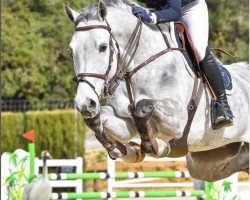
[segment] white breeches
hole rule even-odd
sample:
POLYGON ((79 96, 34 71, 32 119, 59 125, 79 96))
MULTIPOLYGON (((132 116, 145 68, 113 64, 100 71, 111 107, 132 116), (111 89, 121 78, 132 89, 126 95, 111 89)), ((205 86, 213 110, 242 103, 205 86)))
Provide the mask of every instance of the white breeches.
POLYGON ((182 15, 180 20, 187 26, 189 32, 193 42, 194 46, 196 49, 200 62, 205 56, 206 48, 208 44, 208 39, 209 25, 207 4, 206 4, 205 0, 199 0, 199 1, 182 8, 182 15))

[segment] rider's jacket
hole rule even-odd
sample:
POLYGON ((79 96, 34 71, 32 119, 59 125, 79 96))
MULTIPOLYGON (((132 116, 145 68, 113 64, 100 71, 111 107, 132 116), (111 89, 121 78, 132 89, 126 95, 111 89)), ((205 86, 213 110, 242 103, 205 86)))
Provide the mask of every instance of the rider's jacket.
POLYGON ((160 23, 174 21, 180 20, 179 19, 181 15, 181 8, 186 6, 196 1, 200 1, 198 0, 138 0, 141 2, 146 4, 148 8, 153 8, 156 10, 155 13, 157 17, 157 22, 160 23))
POLYGON ((176 2, 176 5, 181 4, 181 7, 184 7, 193 2, 198 1, 196 0, 138 0, 141 2, 146 4, 147 6, 148 7, 153 8, 160 9, 164 7, 168 6, 168 4, 175 4, 176 2))

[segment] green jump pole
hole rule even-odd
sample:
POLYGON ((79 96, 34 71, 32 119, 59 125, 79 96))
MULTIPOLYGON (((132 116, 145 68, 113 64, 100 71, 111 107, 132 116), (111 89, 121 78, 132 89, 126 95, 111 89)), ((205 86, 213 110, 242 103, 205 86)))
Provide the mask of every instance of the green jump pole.
POLYGON ((33 143, 29 143, 28 146, 28 148, 30 156, 30 179, 31 181, 34 177, 35 171, 35 165, 34 167, 35 163, 35 144, 33 143))
POLYGON ((110 192, 112 193, 106 192, 96 192, 76 193, 52 193, 52 199, 79 199, 77 198, 86 199, 104 199, 112 197, 113 198, 137 198, 148 197, 146 198, 152 197, 150 198, 157 197, 185 197, 200 197, 205 195, 205 192, 202 190, 193 190, 191 191, 138 191, 118 192, 110 192))
POLYGON ((49 174, 49 179, 52 180, 66 180, 85 179, 106 179, 113 178, 117 179, 134 178, 178 178, 183 177, 187 178, 191 176, 190 175, 187 171, 161 171, 157 172, 151 171, 153 172, 120 172, 113 174, 109 174, 105 172, 93 173, 65 173, 57 174, 53 173, 49 174))

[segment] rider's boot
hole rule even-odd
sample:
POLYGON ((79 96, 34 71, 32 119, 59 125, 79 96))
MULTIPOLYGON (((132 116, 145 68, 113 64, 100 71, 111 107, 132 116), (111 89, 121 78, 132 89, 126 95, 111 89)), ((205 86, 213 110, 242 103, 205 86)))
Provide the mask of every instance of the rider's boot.
POLYGON ((209 46, 206 49, 206 53, 204 58, 201 62, 202 69, 217 98, 215 101, 212 101, 211 106, 211 115, 212 127, 214 130, 219 129, 223 127, 227 127, 233 125, 233 115, 227 100, 227 98, 224 85, 222 76, 216 61, 211 53, 209 46))

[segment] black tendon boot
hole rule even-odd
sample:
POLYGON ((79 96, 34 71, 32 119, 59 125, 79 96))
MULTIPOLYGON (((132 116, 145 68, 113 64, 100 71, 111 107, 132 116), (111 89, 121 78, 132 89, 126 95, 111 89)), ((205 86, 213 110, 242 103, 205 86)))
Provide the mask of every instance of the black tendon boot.
POLYGON ((206 54, 204 58, 201 62, 203 71, 217 98, 217 100, 216 101, 212 101, 211 106, 211 117, 212 127, 214 130, 219 129, 223 127, 227 127, 233 125, 233 115, 228 103, 227 99, 224 85, 222 77, 216 61, 211 53, 209 46, 206 49, 206 54))

